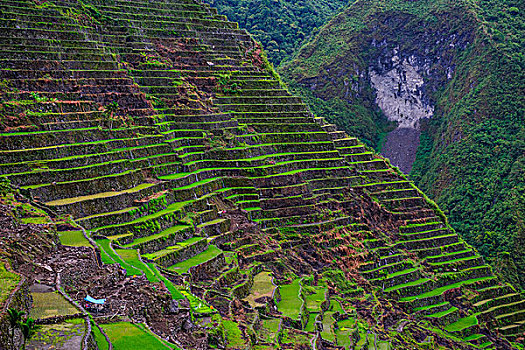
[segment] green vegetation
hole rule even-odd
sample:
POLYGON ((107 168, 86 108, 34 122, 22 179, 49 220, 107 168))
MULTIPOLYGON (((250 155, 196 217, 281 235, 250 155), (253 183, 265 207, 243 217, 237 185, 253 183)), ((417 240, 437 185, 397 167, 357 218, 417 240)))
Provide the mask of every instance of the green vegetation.
MULTIPOLYGON (((64 348, 65 345, 72 347, 76 345, 80 346, 86 330, 84 319, 71 319, 58 324, 44 325, 36 332, 29 344, 30 347, 41 348, 45 346, 60 348, 64 348)), ((107 345, 105 349, 107 350, 107 345)))
POLYGON ((227 341, 227 349, 235 349, 244 347, 246 344, 242 337, 242 334, 237 323, 233 321, 228 320, 224 320, 223 323, 226 335, 227 341))
POLYGON ((347 0, 338 0, 332 1, 324 0, 314 1, 310 0, 292 1, 288 0, 280 1, 232 0, 206 0, 209 4, 218 9, 220 13, 226 15, 228 19, 239 23, 240 27, 245 28, 260 42, 268 53, 270 60, 277 65, 282 61, 290 57, 300 46, 304 40, 316 34, 321 26, 347 4, 347 0))
POLYGON ((337 322, 336 339, 337 345, 342 346, 346 348, 353 343, 351 339, 352 335, 354 331, 357 327, 355 320, 351 319, 345 319, 337 322))
POLYGON ((61 244, 68 246, 77 247, 91 247, 91 245, 89 241, 85 238, 82 231, 61 231, 60 233, 59 231, 59 236, 61 244))
POLYGON ((111 264, 111 261, 115 262, 121 265, 125 269, 128 276, 140 275, 144 273, 137 268, 125 262, 115 251, 111 245, 111 240, 107 239, 103 240, 97 240, 96 242, 104 253, 108 255, 102 259, 104 263, 108 263, 104 260, 109 258, 111 264))
POLYGON ((151 268, 139 259, 139 255, 137 251, 132 249, 116 249, 115 251, 118 256, 126 263, 124 264, 131 266, 142 273, 145 274, 148 280, 153 283, 156 283, 160 281, 154 272, 150 269, 151 268))
POLYGON ((207 261, 217 256, 223 252, 220 249, 213 245, 210 245, 206 250, 182 262, 176 264, 170 267, 169 270, 178 272, 179 273, 187 273, 190 268, 197 265, 207 261))
POLYGON ((323 330, 321 333, 322 338, 332 342, 336 342, 336 335, 335 335, 333 327, 336 322, 333 317, 333 312, 329 311, 324 313, 322 322, 323 326, 323 330))
POLYGON ((295 279, 290 284, 284 285, 280 285, 279 289, 281 297, 281 301, 277 305, 280 312, 282 312, 283 316, 289 317, 296 320, 299 316, 303 301, 300 297, 300 285, 301 279, 295 279))
POLYGON ((92 330, 94 337, 95 340, 99 349, 102 350, 107 350, 109 349, 109 345, 106 339, 97 326, 93 325, 92 326, 92 330))
POLYGON ((147 263, 148 268, 149 266, 150 271, 152 271, 156 278, 163 282, 166 287, 172 296, 173 299, 178 300, 185 299, 185 297, 174 285, 174 284, 161 274, 154 263, 147 263))
POLYGON ((126 322, 121 322, 117 323, 100 325, 108 336, 115 350, 124 350, 137 347, 146 350, 176 349, 174 345, 169 345, 161 340, 145 329, 136 325, 126 322))
POLYGON ((254 300, 264 297, 272 297, 272 294, 276 287, 272 284, 272 280, 271 273, 266 271, 258 274, 254 276, 254 283, 251 289, 251 293, 246 299, 254 308, 258 303, 254 300))
POLYGON ((80 313, 80 311, 78 310, 58 292, 52 292, 48 293, 32 293, 33 303, 30 315, 32 318, 39 319, 50 317, 72 315, 80 313))
POLYGON ((20 276, 16 274, 6 270, 5 263, 0 260, 0 305, 8 298, 11 293, 16 287, 20 281, 20 276))
POLYGON ((452 332, 460 331, 464 329, 478 324, 479 323, 477 317, 473 315, 474 316, 470 316, 463 318, 462 318, 455 322, 445 327, 446 332, 447 331, 452 332))
MULTIPOLYGON (((321 347, 322 339, 358 349, 437 348, 433 327, 440 327, 439 343, 463 348, 474 319, 466 315, 479 314, 479 332, 496 341, 495 329, 511 338, 523 328, 523 299, 508 286, 499 285, 499 280, 483 260, 448 227, 445 215, 392 166, 359 141, 320 118, 314 118, 301 98, 289 95, 261 48, 243 30, 198 1, 97 2, 67 12, 69 3, 19 7, 12 0, 1 4, 7 49, 0 54, 2 95, 9 102, 0 104, 1 123, 0 138, 0 170, 22 194, 51 213, 49 225, 21 225, 25 222, 43 222, 49 216, 31 213, 26 203, 12 209, 0 204, 1 217, 17 234, 11 236, 0 227, 0 254, 33 275, 47 274, 46 259, 39 250, 51 255, 65 253, 77 271, 74 261, 93 257, 79 231, 61 232, 60 239, 70 247, 56 246, 55 228, 72 230, 72 219, 89 231, 104 262, 115 264, 110 268, 86 271, 86 282, 63 275, 63 288, 77 299, 79 291, 106 286, 108 297, 139 299, 137 303, 110 304, 105 327, 115 348, 173 348, 142 325, 125 322, 142 318, 164 338, 167 325, 184 348, 264 349, 321 347), (403 317, 394 324, 382 324, 397 315, 403 317), (489 314, 496 315, 497 325, 487 322, 489 314)), ((469 17, 453 2, 392 0, 373 8, 374 0, 353 2, 349 10, 361 7, 363 18, 343 21, 346 11, 331 22, 335 32, 350 35, 330 46, 330 35, 323 36, 325 56, 298 53, 310 66, 287 66, 293 74, 306 75, 294 85, 335 121, 373 146, 381 142, 389 127, 377 110, 356 102, 372 100, 374 93, 367 84, 368 61, 393 39, 404 41, 400 53, 420 43, 403 29, 421 26, 418 35, 442 26, 451 6, 461 22, 469 17), (346 49, 360 50, 369 46, 376 47, 357 60, 346 49), (317 94, 339 92, 335 103, 317 94), (408 11, 399 25, 396 11, 408 11), (343 72, 335 66, 347 63, 343 72), (384 10, 389 14, 374 20, 384 10)), ((469 33, 470 21, 465 26, 443 27, 443 33, 458 35, 459 45, 448 46, 439 67, 431 66, 431 72, 442 72, 469 33)), ((68 313, 68 307, 48 298, 35 304, 34 311, 44 315, 68 313)), ((253 8, 301 9, 304 3, 264 1, 253 8)), ((94 330, 95 339, 102 349, 112 346, 101 337, 106 332, 94 330)), ((428 54, 436 58, 442 45, 431 43, 428 54)), ((78 341, 81 333, 80 327, 66 331, 78 341)), ((270 16, 253 18, 269 27, 270 16)), ((316 19, 301 13, 301 21, 316 19)))
POLYGON ((320 312, 321 303, 325 301, 325 295, 327 291, 326 287, 319 286, 315 287, 303 286, 304 300, 305 301, 307 310, 314 312, 320 312))
POLYGON ((275 342, 281 320, 277 318, 274 318, 270 319, 262 319, 262 325, 261 329, 259 333, 265 340, 271 343, 275 342))
POLYGON ((10 328, 9 341, 9 345, 13 345, 14 341, 15 331, 22 321, 22 318, 25 314, 25 312, 10 308, 10 309, 7 310, 7 319, 9 323, 10 328))
POLYGON ((29 318, 25 321, 23 321, 19 323, 19 327, 21 331, 23 339, 22 350, 25 350, 28 343, 37 333, 41 328, 42 326, 36 324, 34 319, 30 318, 29 318))

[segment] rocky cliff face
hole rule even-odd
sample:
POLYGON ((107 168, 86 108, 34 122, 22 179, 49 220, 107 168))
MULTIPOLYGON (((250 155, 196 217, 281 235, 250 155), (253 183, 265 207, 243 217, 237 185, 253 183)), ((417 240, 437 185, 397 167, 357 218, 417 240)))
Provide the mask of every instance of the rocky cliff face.
POLYGON ((397 53, 397 49, 394 49, 394 55, 391 59, 391 69, 382 65, 379 58, 379 64, 382 69, 378 70, 371 65, 369 73, 370 81, 376 93, 376 102, 388 119, 397 122, 399 128, 404 128, 417 129, 419 125, 420 120, 433 117, 434 108, 428 101, 428 97, 423 95, 424 79, 419 73, 423 67, 418 66, 416 60, 418 59, 414 56, 401 60, 397 53))
POLYGON ((417 59, 414 55, 401 60, 398 55, 398 49, 396 48, 390 62, 383 66, 380 57, 378 61, 379 68, 371 66, 369 72, 370 82, 376 93, 376 103, 384 114, 389 120, 397 123, 397 128, 388 134, 381 153, 391 160, 392 164, 399 167, 404 173, 410 173, 416 154, 419 143, 420 128, 420 120, 432 118, 434 111, 434 107, 423 93, 425 81, 419 72, 423 69, 417 63, 417 59))

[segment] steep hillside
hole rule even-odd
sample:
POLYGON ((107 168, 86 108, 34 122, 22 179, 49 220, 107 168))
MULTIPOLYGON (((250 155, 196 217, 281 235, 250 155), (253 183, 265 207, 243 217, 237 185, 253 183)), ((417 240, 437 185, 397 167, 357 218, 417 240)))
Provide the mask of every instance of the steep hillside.
POLYGON ((271 62, 277 65, 284 60, 290 58, 295 51, 299 49, 303 42, 317 32, 319 28, 323 25, 343 7, 347 4, 349 0, 306 0, 296 1, 284 0, 278 1, 262 0, 206 0, 206 2, 215 7, 231 20, 239 23, 240 27, 248 30, 257 41, 261 42, 265 49, 271 62))
POLYGON ((142 347, 160 349, 309 349, 423 349, 520 349, 525 329, 525 299, 511 285, 503 283, 475 250, 458 237, 439 208, 385 160, 368 150, 360 141, 310 113, 303 101, 283 88, 260 48, 247 33, 208 6, 192 0, 92 1, 61 0, 44 2, 0 0, 0 107, 0 189, 2 197, 0 241, 1 295, 0 345, 22 342, 21 332, 8 326, 6 309, 24 310, 44 326, 29 343, 28 348, 97 349, 142 347), (56 341, 65 331, 77 345, 56 341), (85 300, 88 296, 105 302, 103 307, 85 300))
POLYGON ((513 282, 525 286, 523 278, 524 256, 518 241, 523 234, 525 160, 524 75, 524 10, 517 1, 384 1, 364 0, 355 2, 328 24, 316 38, 303 47, 294 60, 284 67, 283 72, 297 92, 306 97, 315 112, 379 150, 407 174, 442 207, 456 230, 496 265, 510 268, 501 272, 513 282), (397 123, 395 131, 385 126, 385 119, 397 123))

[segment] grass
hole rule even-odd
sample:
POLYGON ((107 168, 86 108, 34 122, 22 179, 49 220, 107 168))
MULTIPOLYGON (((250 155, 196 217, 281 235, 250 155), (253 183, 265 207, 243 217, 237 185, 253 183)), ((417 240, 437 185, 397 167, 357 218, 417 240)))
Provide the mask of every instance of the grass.
POLYGON ((99 329, 98 327, 93 325, 92 328, 92 332, 94 336, 95 342, 96 342, 99 349, 100 350, 109 350, 109 345, 106 339, 99 329))
POLYGON ((310 312, 309 315, 307 323, 304 329, 307 332, 314 332, 315 330, 315 320, 319 313, 314 312, 310 312))
POLYGON ((143 271, 125 262, 113 249, 110 245, 111 241, 107 239, 102 240, 96 240, 96 242, 99 246, 110 258, 112 260, 117 263, 126 270, 127 277, 128 276, 142 275, 143 271))
POLYGON ((72 315, 76 314, 80 312, 60 294, 57 292, 50 293, 32 293, 33 303, 32 308, 29 316, 35 319, 40 319, 57 316, 61 316, 72 315))
POLYGON ((4 301, 8 298, 11 293, 16 287, 20 281, 20 276, 14 273, 7 271, 4 263, 0 261, 0 305, 2 305, 4 301))
POLYGON ((429 265, 434 266, 443 266, 460 262, 477 259, 481 257, 478 255, 474 255, 468 257, 460 258, 452 260, 444 261, 435 263, 429 262, 429 265))
POLYGON ((144 350, 176 349, 176 347, 167 344, 163 342, 150 332, 145 330, 146 329, 127 322, 118 322, 120 323, 106 324, 101 325, 101 326, 108 336, 115 350, 125 350, 137 348, 144 350))
POLYGON ((122 194, 126 194, 138 192, 144 189, 154 186, 154 184, 149 183, 145 183, 137 186, 133 188, 120 191, 114 191, 99 193, 91 195, 68 198, 49 202, 45 204, 51 206, 59 206, 76 203, 78 202, 96 199, 110 197, 122 194))
POLYGON ((466 341, 469 341, 478 340, 486 336, 482 334, 474 334, 470 336, 469 336, 463 339, 466 341))
POLYGON ((44 224, 49 223, 49 222, 48 218, 44 217, 32 217, 28 218, 22 218, 22 220, 21 220, 23 224, 44 224))
POLYGON ((313 294, 309 294, 305 295, 305 300, 308 311, 313 312, 320 312, 320 308, 321 304, 325 299, 325 295, 327 288, 325 287, 313 287, 315 288, 315 292, 313 294))
POLYGON ((187 291, 182 290, 184 291, 179 292, 184 295, 189 302, 190 304, 190 308, 195 312, 193 313, 202 314, 207 314, 215 312, 213 308, 213 307, 208 306, 206 302, 187 291))
POLYGON ((85 238, 82 231, 61 231, 63 232, 59 232, 59 236, 61 244, 66 246, 79 247, 90 247, 92 246, 89 241, 85 238))
POLYGON ((222 250, 211 244, 206 250, 201 253, 194 256, 189 259, 178 263, 168 268, 170 271, 174 271, 180 273, 187 273, 190 268, 194 266, 198 265, 211 259, 217 256, 222 253, 222 250))
POLYGON ((223 323, 225 330, 227 341, 227 345, 226 349, 233 349, 244 348, 246 344, 242 337, 241 329, 240 331, 237 323, 228 320, 224 320, 223 323))
POLYGON ((110 265, 111 264, 115 264, 116 262, 104 251, 106 250, 100 249, 101 259, 102 263, 110 265))
POLYGON ((343 346, 347 349, 352 343, 351 336, 356 326, 353 320, 349 319, 345 319, 337 322, 338 327, 336 331, 336 341, 338 346, 343 346))
POLYGON ((184 225, 175 225, 157 234, 152 235, 138 238, 133 240, 133 242, 123 246, 126 247, 130 247, 135 246, 142 243, 151 241, 161 237, 168 236, 174 233, 189 227, 190 226, 184 225))
MULTIPOLYGON (((431 280, 427 278, 423 278, 421 279, 404 284, 397 285, 389 288, 387 288, 383 291, 385 292, 389 292, 393 291, 398 290, 404 287, 409 287, 419 285, 424 283, 428 281, 430 281, 431 280)), ((410 300, 413 300, 417 298, 415 297, 409 297, 413 299, 410 300)), ((406 301, 405 299, 401 299, 401 301, 406 301)))
POLYGON ((185 296, 175 287, 173 283, 166 278, 159 272, 154 263, 148 263, 146 264, 149 268, 160 281, 164 282, 164 284, 172 296, 172 298, 176 300, 180 300, 185 299, 185 296))
POLYGON ((464 318, 462 318, 455 322, 445 327, 445 330, 451 332, 461 331, 462 330, 478 324, 478 320, 476 316, 472 315, 464 318))
POLYGON ((153 271, 149 267, 149 266, 142 262, 139 258, 138 251, 131 249, 116 249, 115 251, 128 265, 132 266, 136 269, 142 271, 150 282, 156 283, 160 281, 153 271))
POLYGON ((55 324, 43 325, 37 332, 31 340, 27 348, 40 349, 61 349, 80 348, 82 340, 86 330, 85 325, 85 321, 82 319, 74 319, 55 324))
POLYGON ((272 284, 272 280, 271 273, 264 271, 254 276, 254 283, 252 287, 250 295, 245 299, 249 302, 252 307, 254 307, 260 304, 255 301, 256 299, 267 296, 271 298, 273 292, 276 287, 272 284))
POLYGON ((437 304, 433 304, 421 307, 414 308, 414 311, 420 311, 431 310, 429 309, 440 307, 449 304, 448 302, 444 302, 437 304))
POLYGON ((453 313, 454 312, 458 310, 458 308, 454 307, 452 307, 446 310, 429 315, 425 316, 429 318, 434 318, 438 319, 453 313))
POLYGON ((333 342, 337 341, 336 340, 336 337, 334 331, 332 327, 335 322, 334 318, 332 317, 334 313, 329 311, 324 313, 323 322, 322 320, 323 326, 323 330, 321 333, 321 337, 326 340, 333 342))
POLYGON ((291 284, 279 286, 281 298, 281 300, 278 304, 277 302, 278 310, 282 312, 283 316, 289 317, 293 319, 298 319, 300 315, 300 310, 303 303, 299 296, 300 286, 300 279, 295 279, 291 284))
MULTIPOLYGON (((436 296, 444 293, 445 291, 456 288, 461 287, 462 285, 475 283, 481 281, 492 278, 493 277, 481 277, 483 278, 479 278, 468 280, 458 282, 438 288, 436 288, 428 292, 415 296, 408 297, 400 299, 400 301, 409 301, 430 297, 436 296)), ((398 287, 400 286, 395 286, 398 287)))
POLYGON ((279 329, 279 325, 281 321, 281 320, 277 318, 273 318, 269 319, 262 319, 261 321, 262 325, 261 327, 258 331, 258 335, 270 343, 275 341, 279 329))
POLYGON ((412 269, 408 269, 396 272, 388 275, 387 278, 391 278, 402 275, 411 273, 418 270, 418 268, 410 268, 412 269))
POLYGON ((338 300, 332 299, 330 301, 330 310, 334 312, 339 312, 340 314, 344 314, 345 312, 341 304, 338 300))
POLYGON ((110 225, 97 228, 96 230, 118 227, 133 224, 145 222, 161 217, 162 215, 172 213, 180 210, 182 207, 191 202, 190 200, 185 202, 177 202, 170 205, 167 208, 145 216, 142 216, 129 222, 124 223, 120 224, 110 225))

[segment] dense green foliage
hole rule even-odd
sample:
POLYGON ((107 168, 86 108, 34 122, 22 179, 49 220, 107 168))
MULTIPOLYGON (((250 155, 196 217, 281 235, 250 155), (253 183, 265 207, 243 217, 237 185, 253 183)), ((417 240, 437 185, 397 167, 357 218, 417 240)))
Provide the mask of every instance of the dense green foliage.
POLYGON ((259 1, 253 0, 205 0, 218 9, 221 14, 227 15, 228 19, 239 23, 242 28, 246 28, 256 39, 262 43, 271 61, 276 65, 287 58, 289 58, 312 33, 316 33, 321 26, 346 4, 348 0, 306 0, 298 1, 284 0, 280 1, 268 0, 259 1))
POLYGON ((434 119, 422 126, 421 144, 411 175, 415 182, 437 202, 449 217, 450 223, 512 282, 525 285, 518 272, 524 270, 522 245, 517 237, 523 237, 525 179, 524 80, 524 9, 515 1, 419 1, 415 2, 362 0, 354 3, 328 23, 315 38, 304 46, 293 61, 281 69, 296 92, 304 96, 316 114, 326 117, 351 134, 378 148, 386 129, 374 102, 375 94, 371 88, 367 72, 383 53, 379 43, 385 42, 403 52, 423 56, 431 65, 430 73, 425 77, 430 99, 436 107, 434 119), (438 44, 448 40, 457 40, 456 48, 438 44), (444 73, 449 66, 455 72, 449 80, 444 73))
POLYGON ((521 271, 525 269, 523 247, 519 240, 524 235, 523 218, 525 210, 525 97, 523 88, 525 60, 524 51, 525 37, 522 32, 525 27, 523 12, 512 6, 516 1, 481 1, 476 9, 481 32, 474 43, 460 58, 456 75, 440 95, 439 105, 443 112, 442 118, 430 123, 423 133, 427 141, 419 153, 412 176, 421 187, 435 198, 446 212, 453 226, 512 282, 525 286, 525 280, 521 271))

